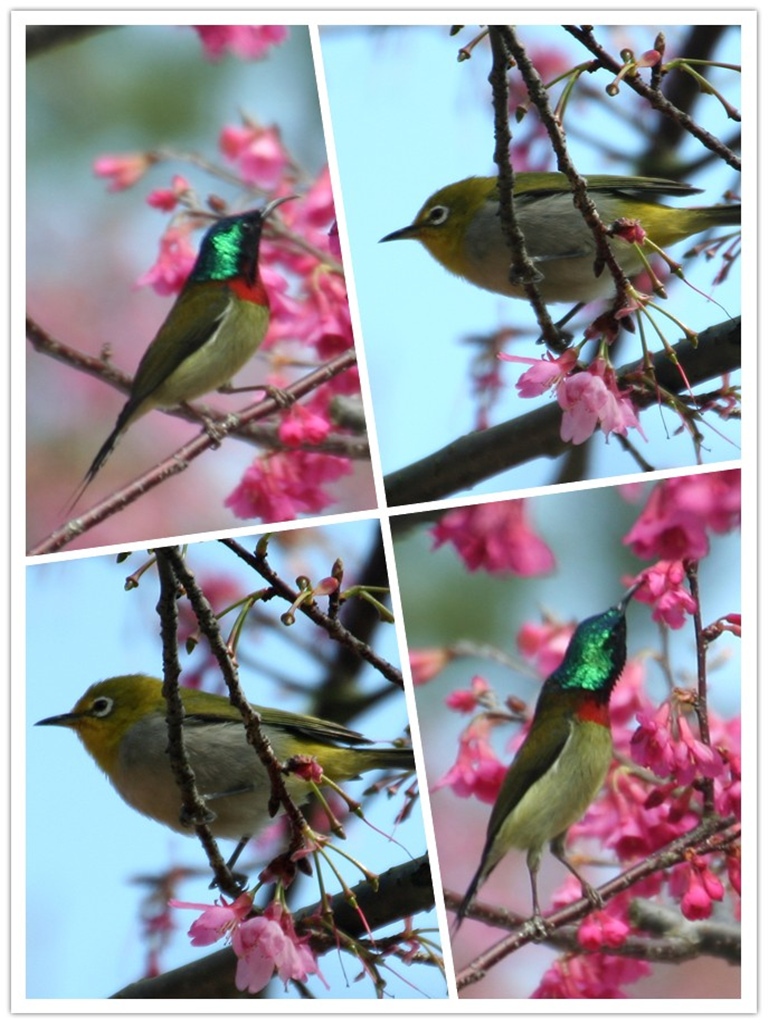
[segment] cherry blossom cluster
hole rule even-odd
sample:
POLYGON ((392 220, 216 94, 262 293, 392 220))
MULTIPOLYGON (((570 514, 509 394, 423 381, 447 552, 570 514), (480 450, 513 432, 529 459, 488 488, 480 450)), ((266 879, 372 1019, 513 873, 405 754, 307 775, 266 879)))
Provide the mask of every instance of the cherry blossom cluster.
POLYGON ((481 569, 490 573, 501 575, 533 576, 551 571, 555 566, 554 554, 546 544, 533 530, 529 521, 527 503, 523 498, 456 508, 444 514, 432 530, 435 548, 450 542, 470 571, 481 569))
POLYGON ((181 909, 193 909, 203 911, 189 929, 189 937, 193 946, 209 945, 224 939, 228 939, 237 958, 235 982, 238 989, 254 994, 262 990, 276 973, 286 987, 291 979, 305 983, 311 974, 316 974, 327 986, 310 945, 308 936, 297 936, 291 912, 278 900, 273 900, 260 915, 253 915, 253 896, 245 892, 230 904, 223 897, 213 905, 194 903, 172 900, 169 905, 181 909))
POLYGON ((519 377, 515 385, 521 398, 529 398, 552 392, 563 412, 560 434, 562 440, 577 445, 589 439, 599 426, 606 436, 612 433, 625 437, 631 427, 645 437, 639 422, 629 389, 620 390, 614 369, 605 358, 598 357, 586 367, 578 368, 579 349, 571 347, 556 357, 547 352, 540 360, 501 352, 499 358, 507 361, 527 364, 531 367, 519 377))
POLYGON ((672 478, 654 486, 646 504, 624 541, 639 558, 658 560, 642 572, 643 584, 634 596, 637 601, 653 605, 653 619, 676 629, 682 628, 688 616, 696 610, 695 601, 685 585, 685 563, 699 561, 709 553, 711 534, 724 534, 739 527, 741 512, 741 475, 738 469, 672 478))
POLYGON ((260 26, 241 25, 237 26, 217 25, 219 26, 193 26, 200 38, 206 55, 212 60, 218 60, 228 51, 243 59, 258 59, 266 56, 271 48, 285 41, 288 36, 288 28, 282 25, 260 26))

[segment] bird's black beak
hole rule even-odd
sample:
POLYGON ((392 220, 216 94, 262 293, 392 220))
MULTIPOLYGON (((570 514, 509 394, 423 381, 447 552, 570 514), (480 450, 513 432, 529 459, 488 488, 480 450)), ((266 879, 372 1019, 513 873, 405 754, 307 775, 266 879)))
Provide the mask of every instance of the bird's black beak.
POLYGON ((414 238, 418 230, 417 226, 412 224, 396 230, 386 235, 379 240, 379 242, 385 242, 395 240, 414 238))
POLYGON ((300 198, 298 195, 293 194, 287 196, 279 197, 269 202, 260 212, 262 221, 267 219, 276 208, 283 203, 300 198))
POLYGON ((644 578, 637 581, 627 590, 618 603, 617 608, 622 611, 625 611, 629 602, 637 590, 646 582, 644 578))

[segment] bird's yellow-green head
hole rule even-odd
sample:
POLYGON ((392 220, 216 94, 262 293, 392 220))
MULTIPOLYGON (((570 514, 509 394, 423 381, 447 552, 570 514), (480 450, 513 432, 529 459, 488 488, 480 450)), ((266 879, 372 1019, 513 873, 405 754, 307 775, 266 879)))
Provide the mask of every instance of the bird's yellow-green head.
MULTIPOLYGON (((498 181, 495 177, 470 177, 439 189, 425 201, 412 223, 385 236, 381 241, 415 239, 421 243, 444 268, 484 289, 519 298, 525 298, 524 285, 510 278, 511 254, 500 226, 498 181)), ((516 219, 525 239, 527 253, 542 276, 538 286, 543 301, 581 303, 611 296, 615 285, 610 273, 595 274, 596 242, 592 231, 575 205, 568 178, 559 172, 522 172, 515 175, 514 192, 516 219)), ((662 248, 710 228, 740 223, 740 206, 670 207, 659 203, 659 196, 686 196, 699 191, 691 186, 663 179, 602 175, 587 178, 588 191, 604 224, 609 227, 621 219, 636 220, 654 243, 662 248)), ((617 237, 611 243, 618 261, 627 276, 638 274, 645 266, 636 244, 617 237)))
POLYGON ((120 744, 128 731, 138 722, 148 716, 165 714, 165 702, 156 680, 144 675, 134 674, 109 679, 96 683, 87 689, 70 711, 43 719, 36 725, 57 725, 72 729, 79 737, 90 754, 107 775, 112 775, 119 757, 120 744))
POLYGON ((467 228, 477 217, 486 204, 493 200, 496 186, 496 179, 483 177, 471 177, 439 189, 425 201, 411 224, 388 234, 381 241, 414 239, 422 243, 434 258, 453 273, 463 276, 465 264, 464 247, 467 228))
MULTIPOLYGON (((92 685, 69 712, 44 719, 36 724, 65 726, 76 732, 87 750, 129 805, 178 831, 185 831, 179 820, 181 799, 167 753, 166 705, 161 680, 141 674, 114 677, 92 685)), ((269 809, 271 786, 267 771, 247 739, 241 714, 226 697, 184 687, 179 688, 185 714, 183 722, 184 744, 200 793, 215 817, 212 827, 214 834, 237 839, 256 834, 270 819, 269 809)), ((298 755, 316 758, 328 778, 342 783, 372 769, 413 770, 413 755, 409 748, 393 746, 375 748, 360 734, 335 723, 279 709, 251 705, 260 715, 262 729, 281 764, 298 755)), ((311 786, 297 774, 288 774, 285 785, 293 798, 300 802, 307 798, 311 786)))

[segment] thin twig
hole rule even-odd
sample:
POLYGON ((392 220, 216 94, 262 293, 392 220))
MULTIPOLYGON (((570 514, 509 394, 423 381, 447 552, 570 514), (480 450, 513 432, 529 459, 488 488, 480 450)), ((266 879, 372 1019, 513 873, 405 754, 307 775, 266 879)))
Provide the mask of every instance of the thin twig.
MULTIPOLYGON (((454 493, 471 488, 484 480, 540 457, 554 458, 563 454, 571 446, 559 436, 563 410, 554 402, 500 424, 462 436, 422 459, 385 476, 385 486, 390 507, 405 506, 443 499, 454 493)), ((694 386, 712 378, 738 369, 741 363, 740 338, 740 319, 736 318, 700 332, 697 347, 689 339, 673 346, 677 365, 673 364, 665 351, 656 352, 652 358, 652 372, 660 388, 674 393, 687 392, 688 384, 694 386)), ((619 389, 628 387, 639 364, 634 360, 616 371, 619 389)), ((646 389, 632 397, 636 407, 643 410, 656 403, 657 399, 652 390, 646 389)), ((397 519, 391 523, 397 529, 397 519)))
POLYGON ((616 289, 616 309, 625 306, 629 283, 608 242, 606 226, 602 222, 596 207, 587 190, 587 182, 577 171, 570 159, 567 149, 564 129, 551 110, 544 84, 512 27, 506 25, 502 30, 510 52, 517 64, 531 99, 537 108, 542 122, 549 136, 557 161, 558 169, 567 176, 573 192, 574 202, 594 236, 596 245, 595 276, 600 276, 606 266, 613 278, 616 289))
MULTIPOLYGON (((659 91, 646 84, 638 75, 624 77, 623 81, 650 104, 656 110, 665 116, 673 119, 685 130, 736 170, 741 170, 741 159, 718 139, 695 122, 687 113, 675 106, 659 91)), ((602 66, 617 75, 622 66, 598 43, 590 26, 564 25, 565 30, 585 46, 597 59, 602 66)))
POLYGON ((209 811, 196 786, 194 771, 190 763, 184 742, 183 725, 185 711, 179 690, 181 667, 178 655, 178 626, 177 601, 179 582, 174 563, 174 553, 179 553, 177 548, 160 548, 155 551, 160 582, 160 594, 156 610, 160 618, 164 668, 163 693, 167 706, 168 752, 171 769, 181 794, 181 820, 192 824, 208 858, 216 884, 222 892, 234 896, 241 890, 224 860, 208 823, 216 817, 209 811))
POLYGON ((270 814, 274 815, 281 805, 288 816, 291 832, 290 846, 292 851, 301 846, 306 828, 306 822, 303 815, 287 791, 281 765, 274 753, 267 737, 261 727, 261 717, 257 710, 249 703, 240 685, 237 667, 231 652, 222 638, 216 615, 178 548, 160 549, 171 565, 174 573, 189 600, 201 630, 208 640, 211 652, 216 660, 229 692, 230 701, 243 717, 246 736, 266 770, 271 784, 271 792, 267 803, 270 814))
MULTIPOLYGON (((26 319, 26 335, 35 350, 72 368, 111 385, 125 395, 130 394, 133 380, 131 376, 118 368, 107 358, 89 355, 55 338, 29 315, 26 319)), ((345 434, 329 434, 323 442, 317 444, 301 443, 294 445, 285 444, 279 437, 279 426, 250 421, 232 427, 227 435, 276 451, 296 450, 338 455, 358 460, 371 457, 367 438, 345 434)), ((231 414, 207 403, 195 402, 161 410, 168 415, 196 424, 226 420, 231 414)), ((356 423, 356 429, 365 429, 364 418, 361 427, 356 423)))
POLYGON ((499 214, 501 229, 510 250, 511 262, 511 279, 521 284, 534 311, 544 341, 554 349, 562 349, 562 340, 539 293, 536 282, 543 277, 527 254, 524 236, 516 216, 514 198, 514 172, 510 159, 509 101, 508 70, 510 59, 506 36, 499 27, 488 26, 493 59, 489 80, 492 87, 495 143, 494 158, 498 168, 499 214))
MULTIPOLYGON (((384 678, 402 688, 403 684, 402 672, 375 652, 368 644, 361 641, 346 628, 339 619, 323 613, 315 601, 302 601, 298 609, 335 640, 348 648, 361 658, 373 666, 384 678)), ((277 594, 293 605, 300 594, 287 584, 272 568, 266 557, 266 549, 261 550, 261 544, 253 554, 233 539, 223 537, 220 542, 234 552, 264 578, 274 589, 277 594)))
MULTIPOLYGON (((696 602, 692 618, 696 643, 697 669, 697 694, 695 706, 701 740, 706 746, 711 748, 711 741, 708 718, 707 655, 708 643, 704 632, 700 604, 701 599, 698 583, 698 563, 692 561, 684 563, 692 598, 696 602)), ((708 776, 699 780, 703 799, 703 814, 712 815, 715 809, 714 780, 708 776)))

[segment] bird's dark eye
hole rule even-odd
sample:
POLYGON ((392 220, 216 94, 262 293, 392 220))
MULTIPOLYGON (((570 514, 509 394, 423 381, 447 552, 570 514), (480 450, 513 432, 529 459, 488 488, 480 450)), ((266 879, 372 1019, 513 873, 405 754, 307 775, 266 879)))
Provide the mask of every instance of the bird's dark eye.
POLYGON ((91 709, 91 713, 94 717, 103 718, 109 715, 113 708, 114 703, 111 697, 102 696, 97 698, 92 702, 91 709))
POLYGON ((438 226, 446 222, 450 214, 450 207, 443 205, 436 205, 429 209, 425 218, 428 223, 434 226, 438 226))

